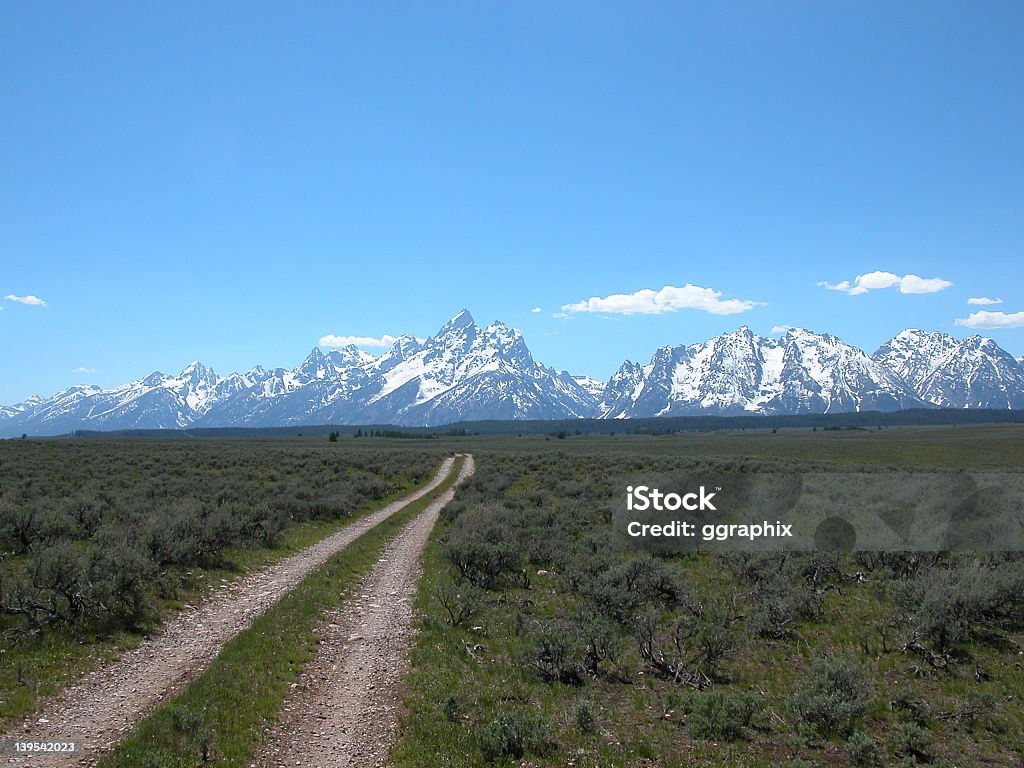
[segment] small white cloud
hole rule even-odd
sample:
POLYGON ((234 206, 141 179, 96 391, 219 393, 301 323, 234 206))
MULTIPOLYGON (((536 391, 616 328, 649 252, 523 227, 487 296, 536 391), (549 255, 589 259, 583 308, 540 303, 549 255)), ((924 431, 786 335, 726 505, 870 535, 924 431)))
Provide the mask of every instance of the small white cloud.
POLYGON ((328 334, 321 337, 318 342, 319 346, 331 348, 338 348, 353 345, 363 347, 391 347, 399 338, 391 335, 385 334, 378 338, 369 336, 340 336, 332 334, 328 334))
POLYGON ((771 329, 771 334, 779 334, 784 333, 792 329, 794 326, 786 325, 774 325, 771 329))
POLYGON ((901 279, 899 287, 900 292, 906 294, 926 294, 938 292, 952 286, 953 282, 940 278, 922 278, 916 275, 908 274, 901 279))
POLYGON ((855 278, 854 285, 848 292, 851 295, 859 295, 868 291, 888 288, 901 284, 902 277, 892 273, 881 271, 874 271, 863 275, 859 275, 855 278))
POLYGON ((540 313, 543 311, 541 307, 535 307, 530 310, 531 313, 540 313))
POLYGON ((954 323, 958 326, 973 328, 1007 328, 1024 326, 1024 311, 1013 313, 1006 313, 999 311, 985 311, 972 312, 967 318, 957 318, 954 323))
POLYGON ((976 297, 972 297, 967 300, 968 305, 995 305, 1002 304, 1003 300, 1000 298, 976 297))
POLYGON ((72 369, 71 373, 82 374, 89 374, 96 373, 98 369, 82 366, 72 369))
POLYGON ((19 296, 12 294, 4 296, 7 301, 19 303, 31 306, 46 306, 46 302, 37 296, 29 294, 23 296, 19 296))
POLYGON ((828 283, 827 281, 820 281, 816 284, 829 290, 840 291, 847 292, 850 288, 850 281, 845 280, 835 284, 828 283))
POLYGON ((562 307, 563 313, 583 312, 632 315, 637 314, 659 314, 686 309, 695 309, 719 315, 729 315, 748 311, 762 302, 737 299, 721 299, 722 292, 690 284, 679 287, 665 286, 659 290, 644 289, 628 294, 614 294, 604 297, 594 297, 562 307))
POLYGON ((925 294, 937 292, 953 286, 952 282, 938 277, 924 278, 914 274, 908 274, 901 276, 894 273, 882 271, 875 271, 856 276, 853 281, 845 280, 835 284, 819 280, 818 285, 829 290, 844 292, 850 295, 861 295, 869 291, 897 287, 900 293, 907 294, 925 294))

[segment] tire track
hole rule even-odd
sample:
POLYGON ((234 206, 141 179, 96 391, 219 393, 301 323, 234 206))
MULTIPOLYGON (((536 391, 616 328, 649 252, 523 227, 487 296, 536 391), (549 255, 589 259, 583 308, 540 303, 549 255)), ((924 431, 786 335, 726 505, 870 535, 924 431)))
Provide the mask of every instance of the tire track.
MULTIPOLYGON (((452 499, 455 489, 453 485, 395 537, 355 593, 338 610, 329 612, 318 630, 322 639, 316 655, 304 670, 299 683, 282 707, 281 723, 270 730, 252 763, 263 768, 310 766, 321 768, 386 766, 398 723, 399 685, 407 667, 412 635, 413 602, 421 569, 420 559, 441 509, 452 499)), ((474 472, 473 457, 467 455, 457 482, 461 483, 474 472)))
POLYGON ((50 741, 74 741, 80 743, 77 753, 5 757, 7 766, 93 766, 126 732, 157 707, 165 699, 203 671, 231 638, 243 631, 309 573, 372 528, 435 489, 452 473, 454 458, 446 458, 431 482, 406 496, 356 520, 304 550, 222 588, 198 606, 185 608, 169 620, 160 631, 123 655, 119 660, 84 675, 42 706, 39 712, 4 732, 3 740, 50 741))

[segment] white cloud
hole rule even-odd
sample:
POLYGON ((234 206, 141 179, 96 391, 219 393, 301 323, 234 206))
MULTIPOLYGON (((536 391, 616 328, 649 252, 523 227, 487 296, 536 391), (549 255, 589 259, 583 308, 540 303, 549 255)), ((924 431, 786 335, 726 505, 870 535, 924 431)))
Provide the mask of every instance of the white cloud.
POLYGON ((792 329, 794 326, 784 325, 776 325, 772 326, 771 331, 769 331, 773 334, 779 334, 784 333, 792 329))
POLYGON ((543 311, 541 307, 535 307, 530 310, 531 313, 540 313, 543 311))
POLYGON ((914 274, 898 275, 894 273, 882 271, 875 271, 856 276, 853 282, 846 280, 833 284, 826 281, 818 281, 818 285, 829 290, 844 292, 850 295, 860 295, 872 290, 876 290, 897 287, 900 293, 907 294, 925 294, 937 292, 953 286, 952 282, 938 277, 924 278, 914 274))
POLYGON ((922 278, 916 275, 908 274, 901 279, 899 287, 900 292, 906 294, 926 294, 938 292, 952 286, 953 282, 940 278, 922 278))
POLYGON ((628 294, 614 294, 604 297, 594 297, 562 307, 563 313, 576 312, 590 312, 616 314, 660 314, 685 309, 696 309, 719 315, 729 315, 747 311, 762 303, 748 300, 732 299, 721 299, 722 292, 690 284, 679 287, 665 286, 659 290, 644 289, 628 294))
POLYGON ((1002 304, 1003 300, 1000 298, 976 297, 972 297, 967 300, 968 305, 995 305, 1002 304))
POLYGON ((1013 313, 1006 313, 999 311, 984 311, 972 312, 967 318, 956 318, 955 325, 972 328, 1001 328, 1020 327, 1024 326, 1024 311, 1013 313))
POLYGON ((844 292, 850 290, 850 285, 849 281, 845 280, 835 284, 828 283, 827 281, 820 281, 816 284, 829 290, 840 291, 844 292))
POLYGON ((851 295, 859 295, 868 291, 888 288, 901 284, 901 277, 893 273, 881 271, 880 270, 856 276, 853 287, 847 292, 851 295))
POLYGON ((96 373, 98 369, 82 366, 72 369, 71 373, 82 374, 89 374, 96 373))
POLYGON ((12 294, 4 296, 7 301, 19 303, 32 306, 46 306, 46 302, 38 297, 30 294, 29 295, 19 296, 12 294))

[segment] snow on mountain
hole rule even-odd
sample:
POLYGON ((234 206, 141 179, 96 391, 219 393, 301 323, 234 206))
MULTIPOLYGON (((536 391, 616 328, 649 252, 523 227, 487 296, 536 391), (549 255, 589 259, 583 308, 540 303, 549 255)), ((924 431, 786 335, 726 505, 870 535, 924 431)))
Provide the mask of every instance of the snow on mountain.
POLYGON ((607 383, 584 375, 574 375, 572 377, 575 382, 597 400, 599 401, 603 396, 607 383))
POLYGON ((6 418, 11 418, 28 410, 34 408, 45 401, 44 397, 37 395, 32 395, 23 401, 9 406, 0 406, 0 421, 6 418))
POLYGON ((625 418, 706 414, 735 415, 746 413, 778 414, 823 413, 867 410, 897 410, 921 405, 900 378, 862 352, 831 335, 791 328, 778 340, 757 336, 747 326, 694 345, 659 348, 646 366, 627 362, 611 377, 597 415, 606 418, 625 418))
POLYGON ((2 433, 60 434, 79 429, 112 429, 238 426, 276 426, 316 423, 389 423, 401 425, 436 425, 464 419, 568 418, 589 415, 596 404, 595 385, 585 388, 568 374, 542 366, 534 360, 520 332, 498 321, 482 329, 464 309, 422 344, 408 334, 397 339, 389 351, 376 358, 351 345, 326 353, 315 347, 295 369, 257 367, 244 374, 220 375, 196 361, 174 377, 158 372, 108 391, 97 387, 74 387, 53 397, 5 408, 0 415, 2 433))
POLYGON ((373 375, 369 383, 347 401, 314 413, 314 420, 329 423, 342 420, 352 423, 392 423, 400 425, 434 425, 469 419, 518 419, 568 418, 589 415, 596 399, 567 374, 556 372, 535 362, 520 332, 498 321, 480 329, 467 310, 463 310, 442 327, 435 336, 419 344, 411 337, 401 337, 389 352, 371 366, 373 375))
POLYGON ((48 398, 36 396, 0 409, 0 436, 65 433, 79 429, 114 429, 385 423, 408 426, 432 426, 464 420, 493 419, 620 418, 709 414, 787 414, 899 409, 926 406, 965 408, 1024 408, 1024 366, 989 339, 973 336, 960 342, 947 335, 908 328, 870 355, 830 335, 792 328, 777 340, 756 335, 747 326, 697 344, 660 347, 646 365, 627 361, 605 383, 549 368, 535 361, 520 332, 499 321, 481 328, 465 309, 422 343, 409 334, 398 338, 388 351, 376 358, 351 345, 326 353, 315 347, 295 369, 259 367, 223 377, 197 360, 175 376, 158 372, 117 387, 72 386, 48 398))
POLYGON ((956 350, 959 344, 952 336, 939 332, 928 332, 917 329, 905 329, 877 350, 871 357, 896 373, 915 389, 940 365, 943 360, 956 350))
POLYGON ((1019 361, 996 344, 992 339, 975 335, 961 341, 942 333, 929 333, 915 329, 903 331, 876 351, 872 358, 902 375, 919 398, 928 403, 942 408, 974 408, 1015 409, 1024 408, 1024 372, 1019 361))
POLYGON ((409 334, 405 334, 396 340, 389 351, 374 360, 371 364, 373 372, 386 373, 419 351, 420 345, 416 338, 409 334))

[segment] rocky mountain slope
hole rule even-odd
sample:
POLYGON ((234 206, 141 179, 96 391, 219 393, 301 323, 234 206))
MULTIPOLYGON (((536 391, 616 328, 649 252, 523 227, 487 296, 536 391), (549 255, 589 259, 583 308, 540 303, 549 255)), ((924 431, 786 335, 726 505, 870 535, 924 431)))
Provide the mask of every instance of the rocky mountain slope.
POLYGON ((899 376, 858 349, 830 335, 798 329, 789 330, 779 340, 757 336, 747 326, 704 342, 687 346, 661 347, 646 366, 627 362, 612 376, 597 411, 604 418, 632 418, 657 416, 824 413, 872 410, 889 411, 923 406, 922 402, 899 376))
POLYGON ((1018 360, 1001 348, 991 339, 975 335, 959 341, 945 334, 909 329, 898 334, 874 353, 872 358, 905 379, 919 398, 932 405, 945 408, 1024 409, 1024 368, 1018 360))
POLYGON ((196 361, 175 376, 158 372, 117 387, 73 386, 50 397, 35 396, 14 405, 0 407, 0 436, 63 434, 79 429, 105 430, 243 426, 259 427, 313 424, 393 424, 401 426, 433 426, 465 420, 497 419, 632 418, 657 416, 826 413, 873 410, 890 411, 918 407, 1024 409, 1024 365, 990 339, 975 336, 959 341, 947 335, 911 329, 899 333, 871 356, 831 335, 793 328, 777 339, 758 336, 745 326, 698 344, 660 347, 647 365, 626 361, 606 383, 549 368, 535 361, 520 332, 498 321, 481 328, 465 309, 422 343, 409 334, 398 338, 387 352, 375 358, 352 345, 325 353, 316 347, 296 369, 258 367, 224 376, 196 361))

